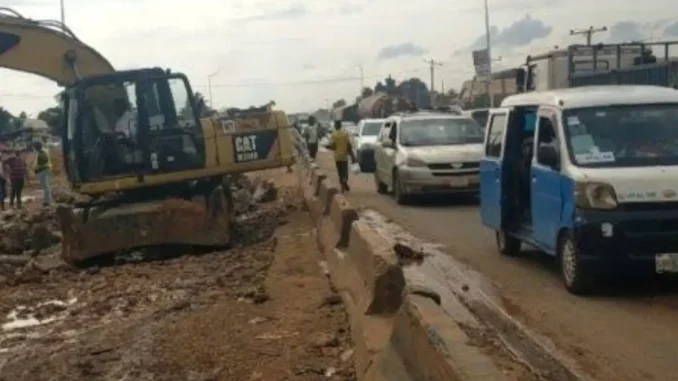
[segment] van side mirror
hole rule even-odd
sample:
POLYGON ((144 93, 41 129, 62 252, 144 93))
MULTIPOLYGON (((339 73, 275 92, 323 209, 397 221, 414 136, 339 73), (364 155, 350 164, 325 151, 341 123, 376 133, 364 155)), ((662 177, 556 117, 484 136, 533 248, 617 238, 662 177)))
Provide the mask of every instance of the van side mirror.
POLYGON ((553 168, 558 168, 560 164, 560 158, 558 152, 554 146, 547 144, 540 144, 538 148, 537 154, 537 158, 539 163, 547 166, 553 168))

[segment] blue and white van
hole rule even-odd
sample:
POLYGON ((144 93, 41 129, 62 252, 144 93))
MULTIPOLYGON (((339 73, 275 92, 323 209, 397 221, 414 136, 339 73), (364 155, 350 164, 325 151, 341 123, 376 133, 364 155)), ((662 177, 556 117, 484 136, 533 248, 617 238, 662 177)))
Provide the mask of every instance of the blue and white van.
POLYGON ((517 254, 523 241, 559 258, 564 284, 571 293, 582 294, 592 291, 597 276, 617 269, 671 273, 678 272, 678 90, 652 86, 592 86, 514 95, 505 99, 499 108, 490 110, 485 139, 485 156, 480 165, 481 218, 485 225, 495 230, 499 251, 506 255, 517 254))

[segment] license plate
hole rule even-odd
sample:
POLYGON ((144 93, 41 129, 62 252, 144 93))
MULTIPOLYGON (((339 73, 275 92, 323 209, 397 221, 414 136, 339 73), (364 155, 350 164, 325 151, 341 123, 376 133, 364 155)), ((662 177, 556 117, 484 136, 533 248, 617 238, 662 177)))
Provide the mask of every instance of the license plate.
POLYGON ((657 274, 668 273, 678 273, 678 253, 664 253, 655 255, 655 266, 657 274))
POLYGON ((469 183, 467 178, 463 177, 458 177, 460 178, 455 178, 449 181, 449 186, 455 188, 463 187, 467 187, 469 183))

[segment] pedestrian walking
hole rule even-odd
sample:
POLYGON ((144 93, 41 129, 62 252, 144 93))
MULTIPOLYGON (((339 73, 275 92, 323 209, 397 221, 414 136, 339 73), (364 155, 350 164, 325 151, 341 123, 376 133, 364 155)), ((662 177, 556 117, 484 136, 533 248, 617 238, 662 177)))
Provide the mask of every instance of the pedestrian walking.
POLYGON ((9 177, 11 185, 10 196, 10 207, 14 207, 16 201, 17 208, 22 208, 22 194, 27 174, 26 164, 24 160, 19 154, 18 150, 14 150, 7 161, 6 169, 9 173, 9 177))
POLYGON ((353 153, 351 146, 349 133, 342 128, 342 122, 338 119, 334 124, 335 130, 331 136, 329 148, 334 151, 334 157, 342 193, 346 191, 350 191, 350 186, 348 185, 349 167, 348 160, 350 156, 352 162, 355 163, 356 159, 353 153))
POLYGON ((43 206, 49 206, 52 202, 52 196, 50 180, 50 173, 51 165, 49 155, 40 142, 35 142, 33 146, 37 154, 34 167, 34 172, 37 176, 43 192, 43 206))
POLYGON ((305 130, 304 135, 309 154, 312 159, 315 160, 318 150, 318 145, 321 133, 319 124, 314 116, 309 116, 309 124, 305 130))

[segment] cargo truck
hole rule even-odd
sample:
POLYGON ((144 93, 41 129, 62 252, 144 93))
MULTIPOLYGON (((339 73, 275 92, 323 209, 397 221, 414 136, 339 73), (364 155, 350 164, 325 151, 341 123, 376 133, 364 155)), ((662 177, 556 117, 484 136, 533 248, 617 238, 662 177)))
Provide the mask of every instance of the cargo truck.
POLYGON ((516 77, 518 92, 547 90, 592 85, 621 84, 642 84, 674 87, 678 86, 678 58, 670 55, 671 48, 678 46, 678 41, 662 41, 664 42, 584 45, 571 45, 566 49, 554 50, 545 54, 528 56, 525 64, 519 68, 516 77), (655 49, 663 52, 663 57, 659 58, 654 54, 655 49))

